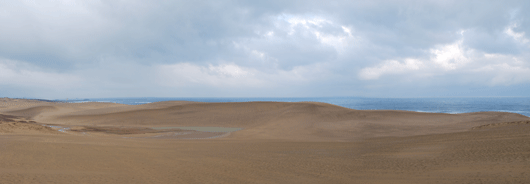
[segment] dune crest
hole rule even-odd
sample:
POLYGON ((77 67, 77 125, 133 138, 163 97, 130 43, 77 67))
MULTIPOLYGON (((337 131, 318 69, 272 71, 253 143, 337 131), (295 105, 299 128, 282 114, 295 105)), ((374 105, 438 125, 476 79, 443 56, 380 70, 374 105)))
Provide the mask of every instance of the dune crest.
POLYGON ((12 111, 8 111, 7 113, 12 115, 25 117, 30 119, 44 112, 51 112, 56 111, 59 109, 53 106, 35 106, 37 107, 32 107, 25 109, 16 110, 12 111))

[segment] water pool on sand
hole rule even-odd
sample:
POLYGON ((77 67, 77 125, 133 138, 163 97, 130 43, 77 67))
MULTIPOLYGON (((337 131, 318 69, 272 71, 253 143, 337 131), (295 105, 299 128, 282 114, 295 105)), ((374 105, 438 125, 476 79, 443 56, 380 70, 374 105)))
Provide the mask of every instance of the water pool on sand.
POLYGON ((206 132, 232 132, 237 131, 243 129, 241 128, 236 128, 218 127, 152 127, 152 129, 159 130, 172 129, 191 130, 206 132))

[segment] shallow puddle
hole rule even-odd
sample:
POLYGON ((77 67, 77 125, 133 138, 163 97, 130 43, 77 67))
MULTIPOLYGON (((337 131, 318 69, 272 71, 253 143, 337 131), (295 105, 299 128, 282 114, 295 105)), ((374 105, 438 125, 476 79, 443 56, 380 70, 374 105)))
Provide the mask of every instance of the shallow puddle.
POLYGON ((158 130, 175 129, 188 130, 192 130, 204 132, 232 132, 237 131, 243 129, 241 128, 236 128, 218 127, 152 127, 152 129, 158 130))
POLYGON ((58 131, 66 133, 66 131, 70 130, 70 128, 66 127, 57 126, 51 125, 42 125, 44 126, 51 127, 49 128, 57 129, 58 131))
POLYGON ((207 139, 224 137, 230 135, 230 133, 235 131, 242 130, 242 128, 213 127, 154 127, 150 128, 134 127, 103 127, 95 126, 77 127, 73 128, 54 125, 43 125, 65 133, 79 133, 85 135, 89 135, 86 133, 103 133, 113 135, 130 135, 122 138, 160 138, 165 139, 169 138, 176 139, 207 139), (153 136, 152 133, 159 134, 153 136))

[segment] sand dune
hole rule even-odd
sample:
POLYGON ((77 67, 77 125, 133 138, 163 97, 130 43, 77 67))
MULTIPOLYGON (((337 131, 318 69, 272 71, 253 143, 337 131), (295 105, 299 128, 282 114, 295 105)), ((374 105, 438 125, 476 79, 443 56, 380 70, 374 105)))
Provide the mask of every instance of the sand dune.
POLYGON ((62 104, 56 106, 42 106, 7 112, 7 114, 27 117, 43 123, 63 125, 121 126, 146 127, 197 126, 230 127, 244 128, 242 130, 234 133, 228 138, 241 139, 279 139, 305 141, 348 141, 373 137, 394 136, 407 136, 464 131, 477 126, 493 123, 525 120, 529 118, 518 114, 499 112, 489 112, 458 114, 425 113, 401 111, 359 111, 328 104, 308 102, 295 103, 275 102, 223 103, 165 102, 158 104, 149 104, 134 106, 128 106, 98 107, 104 104, 94 103, 75 104, 76 111, 64 111, 60 111, 62 104), (47 113, 47 116, 36 116, 42 113, 47 113))
POLYGON ((273 102, 221 103, 176 102, 163 102, 133 106, 109 103, 56 103, 26 100, 4 99, 0 114, 0 172, 0 183, 215 183, 500 183, 530 183, 530 118, 517 114, 501 112, 488 112, 457 114, 425 113, 402 111, 360 111, 323 103, 307 102, 293 103, 273 102), (207 127, 241 128, 227 131, 207 132, 200 129, 179 129, 178 127, 207 127))

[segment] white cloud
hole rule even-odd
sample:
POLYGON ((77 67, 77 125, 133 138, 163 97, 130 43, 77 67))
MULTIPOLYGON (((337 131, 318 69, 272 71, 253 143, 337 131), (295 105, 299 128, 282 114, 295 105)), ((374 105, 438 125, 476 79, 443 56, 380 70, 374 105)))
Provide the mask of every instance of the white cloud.
POLYGON ((213 74, 220 75, 230 77, 246 77, 244 76, 252 75, 253 74, 249 72, 248 69, 244 69, 234 64, 225 64, 223 65, 215 66, 211 65, 210 64, 208 68, 210 72, 211 73, 215 73, 213 74))
MULTIPOLYGON (((430 56, 428 60, 405 59, 401 62, 396 60, 387 60, 376 66, 370 67, 366 67, 360 70, 359 75, 360 79, 367 80, 373 80, 378 79, 384 75, 402 75, 415 77, 420 76, 443 76, 447 78, 451 78, 451 76, 458 76, 454 82, 463 82, 487 85, 492 86, 506 86, 530 82, 530 67, 528 61, 523 57, 517 57, 509 55, 496 53, 489 53, 468 48, 464 48, 462 44, 462 39, 451 44, 442 45, 438 45, 428 51, 430 56)), ((421 80, 419 78, 412 80, 421 80)))
POLYGON ((208 67, 200 66, 189 63, 178 63, 180 64, 162 65, 157 67, 160 75, 160 81, 162 81, 162 85, 171 86, 184 86, 188 84, 204 84, 214 86, 220 86, 257 87, 263 85, 263 81, 258 80, 254 76, 255 70, 241 67, 234 64, 209 65, 208 67))
POLYGON ((323 24, 333 24, 332 22, 323 18, 319 17, 298 16, 286 14, 283 14, 277 17, 279 18, 277 19, 288 22, 290 26, 289 32, 288 30, 290 36, 296 32, 296 26, 301 26, 307 29, 313 29, 310 27, 314 26, 319 27, 323 27, 323 24))
POLYGON ((385 61, 381 64, 377 66, 373 67, 368 67, 361 70, 359 74, 360 78, 366 80, 370 80, 377 79, 381 76, 387 74, 403 74, 407 72, 418 70, 422 68, 424 64, 420 61, 415 59, 408 58, 401 62, 395 60, 391 60, 385 61))
POLYGON ((469 60, 465 55, 465 51, 462 47, 462 40, 460 40, 455 43, 451 44, 444 45, 438 46, 434 49, 430 49, 430 51, 433 55, 431 59, 431 60, 439 66, 446 70, 454 70, 462 66, 468 62, 469 60))
POLYGON ((288 85, 294 82, 299 83, 304 83, 323 78, 327 75, 325 68, 326 67, 319 64, 304 66, 298 66, 289 71, 279 70, 273 73, 267 73, 254 69, 242 67, 232 63, 230 64, 226 64, 202 66, 189 63, 178 63, 180 64, 162 65, 155 67, 157 72, 158 80, 161 85, 172 87, 180 87, 192 85, 203 85, 221 87, 254 88, 259 88, 276 87, 284 85, 288 85))
POLYGON ((486 83, 490 86, 506 86, 528 82, 530 82, 530 67, 527 66, 517 58, 504 55, 500 54, 485 54, 484 60, 480 60, 483 62, 487 62, 489 63, 484 65, 476 68, 470 69, 470 72, 480 75, 486 78, 486 83))
POLYGON ((504 33, 511 37, 515 40, 520 43, 525 44, 529 43, 530 41, 529 39, 525 37, 525 32, 515 32, 513 29, 518 27, 518 25, 514 23, 505 28, 504 33))
MULTIPOLYGON (((320 44, 333 47, 340 53, 344 52, 347 46, 348 46, 355 42, 355 38, 352 34, 352 26, 342 25, 329 20, 322 17, 316 16, 309 16, 295 15, 281 14, 276 20, 280 21, 284 21, 288 23, 289 27, 282 27, 280 23, 276 23, 277 28, 288 32, 288 35, 291 35, 309 33, 320 42, 320 44), (331 29, 336 31, 330 32, 329 30, 331 29)), ((273 36, 273 34, 268 34, 269 36, 273 36)))

